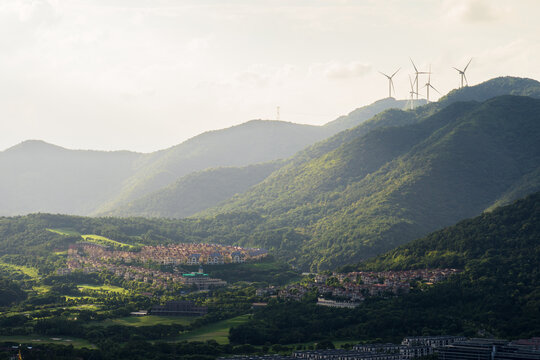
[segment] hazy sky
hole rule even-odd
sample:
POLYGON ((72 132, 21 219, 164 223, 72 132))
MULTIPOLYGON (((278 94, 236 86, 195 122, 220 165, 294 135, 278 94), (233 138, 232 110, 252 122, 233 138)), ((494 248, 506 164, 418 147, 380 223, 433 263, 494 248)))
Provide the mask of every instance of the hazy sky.
POLYGON ((392 72, 401 67, 395 78, 397 98, 408 97, 408 74, 412 72, 409 55, 423 71, 432 63, 432 84, 444 94, 458 85, 458 73, 450 67, 462 67, 473 57, 467 76, 472 85, 496 76, 511 75, 540 79, 540 21, 540 0, 397 0, 393 1, 285 0, 82 0, 78 1, 50 0, 0 0, 0 151, 27 139, 40 139, 69 148, 114 150, 125 149, 147 152, 171 146, 204 131, 232 126, 256 118, 275 119, 276 106, 281 106, 281 120, 305 123, 322 124, 387 95, 387 82, 377 71, 392 72))

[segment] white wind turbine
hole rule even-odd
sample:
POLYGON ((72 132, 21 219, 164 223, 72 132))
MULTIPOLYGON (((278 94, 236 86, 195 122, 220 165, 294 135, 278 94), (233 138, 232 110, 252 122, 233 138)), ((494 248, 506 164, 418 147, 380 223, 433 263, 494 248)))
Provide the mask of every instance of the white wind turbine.
POLYGON ((409 102, 411 111, 413 108, 414 110, 414 96, 415 94, 418 95, 418 93, 414 91, 414 84, 412 80, 410 75, 409 74, 410 89, 410 93, 409 91, 410 97, 409 102))
POLYGON ((393 82, 393 78, 400 69, 400 68, 397 70, 391 75, 390 76, 386 74, 379 71, 379 73, 383 75, 388 79, 389 83, 389 96, 387 97, 391 97, 392 91, 393 90, 395 96, 395 90, 393 82))
POLYGON ((466 84, 468 87, 468 82, 465 73, 472 60, 472 58, 471 58, 463 70, 461 70, 455 67, 452 67, 460 74, 461 80, 461 84, 460 88, 463 88, 464 86, 464 79, 466 84))
POLYGON ((427 72, 419 72, 412 59, 410 57, 410 60, 414 68, 415 72, 415 79, 414 83, 416 84, 416 97, 418 101, 419 91, 419 75, 422 74, 430 74, 427 72))
POLYGON ((431 70, 431 65, 430 65, 428 78, 428 82, 426 83, 424 87, 426 87, 426 97, 428 104, 429 102, 429 94, 430 88, 431 88, 437 92, 437 93, 441 94, 433 85, 432 86, 430 82, 431 70))

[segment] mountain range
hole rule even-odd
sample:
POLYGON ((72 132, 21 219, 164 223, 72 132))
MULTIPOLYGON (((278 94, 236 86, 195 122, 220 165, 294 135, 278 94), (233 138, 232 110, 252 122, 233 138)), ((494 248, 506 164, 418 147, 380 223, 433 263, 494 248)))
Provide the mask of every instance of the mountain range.
MULTIPOLYGON (((215 208, 207 210, 198 215, 202 218, 242 212, 252 213, 262 218, 251 241, 295 255, 292 260, 305 267, 326 268, 367 258, 465 218, 471 217, 540 189, 540 147, 537 140, 540 135, 540 101, 531 97, 517 96, 500 96, 485 101, 451 102, 459 93, 450 94, 439 103, 419 108, 414 112, 389 110, 351 130, 343 132, 302 152, 259 184, 215 208), (269 229, 288 228, 296 234, 294 241, 286 240, 266 242, 260 240, 269 229), (360 130, 376 122, 395 125, 382 127, 366 132, 360 130)), ((479 86, 488 89, 499 88, 489 82, 479 86)), ((500 86, 504 80, 496 79, 500 86)))
MULTIPOLYGON (((303 125, 280 121, 253 120, 233 127, 204 133, 170 148, 146 154, 123 151, 97 151, 71 150, 34 140, 26 141, 0 153, 0 165, 3 175, 0 179, 0 196, 3 200, 0 206, 0 215, 15 215, 36 212, 44 212, 89 215, 94 214, 115 214, 118 207, 118 214, 133 214, 128 210, 137 206, 121 207, 155 191, 164 190, 184 176, 199 171, 222 167, 242 167, 290 157, 298 151, 347 127, 356 125, 370 118, 373 114, 388 108, 406 106, 406 101, 388 98, 354 111, 350 114, 339 118, 324 126, 303 125)), ((239 176, 255 176, 240 182, 249 188, 260 175, 244 169, 237 169, 239 176)), ((180 199, 179 205, 175 213, 167 216, 182 216, 189 215, 180 199)), ((226 198, 230 191, 224 183, 219 200, 226 198)), ((210 199, 203 198, 201 202, 210 204, 210 199)), ((215 173, 207 173, 209 182, 215 173)), ((237 191, 246 190, 236 184, 237 191)))
POLYGON ((203 134, 172 148, 153 153, 73 151, 36 141, 26 142, 0 153, 0 167, 9 170, 1 180, 2 213, 9 214, 33 211, 172 218, 193 217, 176 222, 176 241, 202 241, 264 247, 303 268, 325 269, 366 259, 465 218, 476 216, 540 189, 540 90, 540 84, 536 80, 505 77, 453 91, 436 102, 405 111, 406 102, 389 98, 353 112, 324 126, 312 126, 273 121, 253 121, 226 129, 203 134))

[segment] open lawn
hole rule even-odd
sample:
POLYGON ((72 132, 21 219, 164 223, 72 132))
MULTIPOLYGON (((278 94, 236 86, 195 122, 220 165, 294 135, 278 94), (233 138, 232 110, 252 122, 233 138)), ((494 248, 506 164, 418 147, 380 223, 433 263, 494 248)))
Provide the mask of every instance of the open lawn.
POLYGON ((5 267, 7 270, 20 272, 32 278, 36 278, 40 275, 38 275, 38 270, 35 268, 7 263, 0 261, 0 268, 5 267))
POLYGON ((135 247, 132 245, 116 241, 103 236, 91 234, 87 234, 89 235, 81 235, 84 240, 88 242, 91 242, 103 245, 114 246, 122 246, 130 248, 131 248, 135 247))
POLYGON ((109 285, 94 285, 80 284, 82 285, 77 285, 78 290, 83 290, 85 289, 98 291, 103 292, 110 292, 125 293, 128 291, 127 290, 121 287, 109 285))
POLYGON ((247 322, 250 315, 246 314, 233 318, 211 324, 202 327, 189 332, 187 332, 174 339, 174 341, 201 341, 214 340, 220 344, 228 344, 229 342, 228 336, 230 328, 247 322))
POLYGON ((196 319, 196 317, 175 317, 157 316, 149 315, 147 316, 133 316, 114 319, 108 319, 101 322, 100 324, 105 326, 116 325, 133 326, 138 327, 143 326, 166 325, 179 324, 184 325, 188 325, 196 319))
POLYGON ((50 228, 47 228, 47 232, 48 231, 62 235, 67 236, 80 236, 81 234, 75 230, 74 229, 66 228, 58 228, 54 229, 50 228))
POLYGON ((46 285, 41 285, 37 286, 34 286, 31 288, 39 294, 43 294, 49 292, 51 287, 46 285))
POLYGON ((19 344, 44 344, 49 343, 63 345, 72 345, 76 348, 81 348, 85 347, 90 349, 94 349, 97 347, 86 340, 77 338, 60 336, 56 337, 52 337, 43 335, 15 335, 13 336, 0 336, 0 342, 13 342, 19 344))

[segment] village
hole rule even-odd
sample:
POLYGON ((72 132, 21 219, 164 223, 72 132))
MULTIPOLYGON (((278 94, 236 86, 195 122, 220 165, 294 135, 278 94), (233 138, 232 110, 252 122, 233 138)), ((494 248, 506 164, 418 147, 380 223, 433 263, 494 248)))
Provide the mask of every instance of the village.
POLYGON ((226 282, 220 279, 212 278, 202 271, 186 273, 180 270, 179 265, 207 265, 240 264, 249 261, 257 261, 267 256, 268 252, 263 249, 246 249, 241 247, 212 244, 176 244, 165 246, 145 246, 139 252, 129 251, 113 250, 106 246, 89 242, 80 242, 69 247, 66 268, 57 269, 57 275, 65 275, 75 271, 80 271, 87 273, 105 271, 129 281, 138 281, 150 284, 154 288, 168 289, 172 284, 181 284, 194 287, 198 290, 207 290, 218 287, 225 286, 226 282), (164 271, 144 265, 148 264, 161 265, 172 265, 171 271, 164 271))
POLYGON ((428 285, 444 280, 450 276, 461 272, 456 269, 420 269, 416 270, 390 271, 377 272, 371 271, 364 271, 344 273, 320 274, 305 274, 305 280, 300 283, 289 285, 281 289, 270 287, 257 290, 257 296, 276 296, 283 299, 299 301, 307 294, 315 291, 319 297, 318 304, 324 306, 349 308, 357 306, 359 302, 370 296, 399 295, 409 293, 412 282, 418 281, 428 285))

